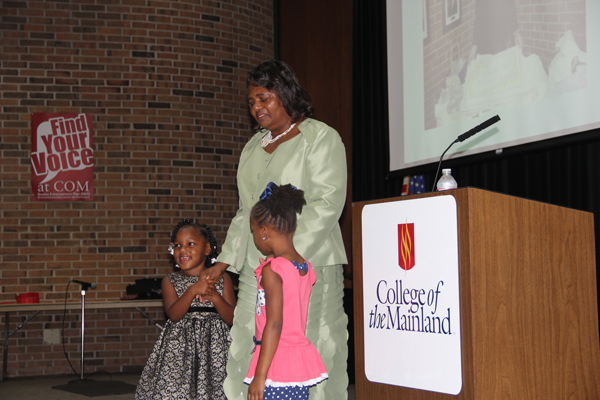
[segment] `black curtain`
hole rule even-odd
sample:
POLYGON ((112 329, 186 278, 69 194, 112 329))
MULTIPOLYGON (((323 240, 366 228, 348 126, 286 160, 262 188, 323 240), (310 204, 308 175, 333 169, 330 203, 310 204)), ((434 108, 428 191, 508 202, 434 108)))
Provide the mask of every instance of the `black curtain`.
POLYGON ((353 41, 353 142, 352 169, 353 173, 352 190, 352 201, 360 201, 384 198, 400 195, 402 182, 396 179, 388 179, 389 162, 388 147, 387 75, 385 1, 368 1, 354 0, 353 25, 354 36, 353 41))
MULTIPOLYGON (((594 213, 596 248, 596 261, 600 247, 599 221, 600 209, 600 129, 513 149, 506 149, 499 155, 491 152, 476 156, 443 162, 444 167, 450 167, 459 187, 474 187, 594 213)), ((400 196, 402 183, 401 173, 393 179, 389 174, 386 48, 385 0, 372 1, 354 0, 353 108, 353 202, 400 196)), ((437 165, 428 165, 418 172, 411 172, 425 175, 426 191, 431 190, 437 165)))

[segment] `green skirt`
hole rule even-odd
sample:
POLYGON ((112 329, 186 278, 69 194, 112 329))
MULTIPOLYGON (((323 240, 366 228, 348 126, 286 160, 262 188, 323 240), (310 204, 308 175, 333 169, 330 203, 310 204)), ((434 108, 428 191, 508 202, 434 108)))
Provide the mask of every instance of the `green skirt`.
MULTIPOLYGON (((348 318, 344 311, 343 302, 344 289, 343 280, 343 269, 341 265, 321 267, 313 267, 316 273, 316 282, 313 287, 309 304, 306 335, 319 351, 329 375, 329 379, 310 388, 310 400, 347 400, 348 375, 347 370, 348 344, 348 318)), ((257 284, 254 272, 250 267, 244 267, 240 273, 238 299, 234 314, 234 323, 231 329, 232 342, 230 346, 227 367, 227 377, 224 384, 225 394, 229 400, 246 400, 248 387, 243 381, 247 374, 254 346, 253 339, 255 327, 255 310, 257 291, 257 284)))

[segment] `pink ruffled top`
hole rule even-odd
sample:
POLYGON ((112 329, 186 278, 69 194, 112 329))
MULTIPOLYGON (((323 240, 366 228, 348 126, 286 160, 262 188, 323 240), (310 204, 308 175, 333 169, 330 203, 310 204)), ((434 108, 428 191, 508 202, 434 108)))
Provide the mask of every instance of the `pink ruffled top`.
MULTIPOLYGON (((283 325, 279 343, 267 375, 266 385, 279 387, 290 386, 312 386, 328 378, 327 371, 319 354, 315 347, 305 336, 309 300, 313 284, 317 279, 314 271, 307 261, 308 273, 302 277, 293 264, 285 258, 279 257, 264 262, 255 271, 258 283, 258 292, 255 312, 256 316, 255 338, 261 340, 267 318, 264 290, 261 285, 262 270, 270 261, 272 270, 281 277, 283 288, 283 325)), ((260 352, 261 346, 257 345, 252 357, 249 370, 244 382, 248 384, 253 380, 260 352)))

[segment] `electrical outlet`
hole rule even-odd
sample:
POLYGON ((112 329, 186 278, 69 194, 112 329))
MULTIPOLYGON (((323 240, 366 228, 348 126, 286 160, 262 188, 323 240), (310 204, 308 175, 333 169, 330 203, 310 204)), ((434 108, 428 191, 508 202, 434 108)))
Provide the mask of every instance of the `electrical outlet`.
POLYGON ((43 332, 43 343, 49 345, 61 344, 60 335, 60 329, 44 329, 43 332))

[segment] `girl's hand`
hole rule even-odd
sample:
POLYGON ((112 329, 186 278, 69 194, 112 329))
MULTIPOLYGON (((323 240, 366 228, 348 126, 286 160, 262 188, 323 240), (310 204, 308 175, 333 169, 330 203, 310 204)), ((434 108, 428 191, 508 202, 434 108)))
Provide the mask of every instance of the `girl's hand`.
POLYGON ((260 349, 254 377, 250 385, 248 395, 248 400, 262 400, 268 371, 270 367, 280 341, 281 334, 283 323, 283 290, 281 277, 271 269, 271 265, 267 264, 263 269, 261 284, 265 291, 266 313, 267 319, 261 340, 261 345, 260 349))
POLYGON ((249 384, 248 396, 248 400, 263 400, 263 396, 265 388, 265 382, 264 380, 260 380, 255 376, 250 385, 249 384))
POLYGON ((197 296, 197 298, 201 298, 205 301, 207 300, 213 302, 214 304, 216 297, 220 296, 213 283, 213 285, 208 287, 208 291, 205 293, 200 294, 202 295, 197 296))
POLYGON ((212 302, 222 320, 231 327, 233 324, 233 316, 236 303, 236 296, 233 287, 232 280, 228 274, 223 274, 223 290, 221 294, 217 291, 212 295, 207 295, 203 298, 212 302))
MULTIPOLYGON (((224 273, 228 266, 228 265, 222 262, 217 262, 215 265, 203 271, 200 276, 201 280, 202 278, 214 281, 215 283, 218 282, 221 277, 224 273)), ((202 294, 198 294, 196 297, 200 302, 205 303, 205 299, 204 299, 202 294)))
POLYGON ((207 294, 216 293, 215 281, 208 280, 201 277, 199 277, 198 281, 192 285, 179 297, 171 283, 167 275, 163 280, 161 285, 163 293, 163 303, 165 311, 169 319, 174 322, 180 321, 186 314, 195 297, 200 294, 207 294))

